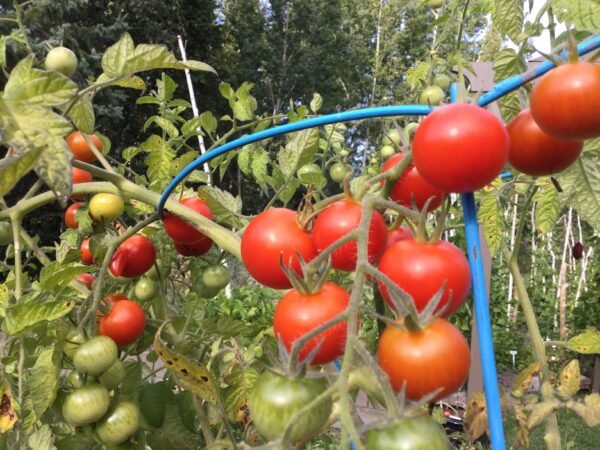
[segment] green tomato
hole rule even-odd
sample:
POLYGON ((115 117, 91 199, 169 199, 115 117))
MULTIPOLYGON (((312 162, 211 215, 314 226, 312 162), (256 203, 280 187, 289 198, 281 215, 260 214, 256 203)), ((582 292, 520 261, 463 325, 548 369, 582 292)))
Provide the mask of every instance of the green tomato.
POLYGON ((74 52, 65 47, 57 47, 50 50, 46 56, 44 63, 46 70, 58 72, 70 77, 74 74, 77 68, 78 61, 74 52))
POLYGON ((80 345, 86 341, 86 337, 75 327, 67 332, 63 348, 63 352, 70 358, 73 358, 76 350, 80 345))
POLYGON ((87 377, 81 374, 76 371, 71 371, 66 378, 66 386, 73 388, 78 388, 90 384, 97 383, 96 377, 87 376, 87 377))
MULTIPOLYGON (((276 374, 266 371, 258 377, 249 398, 250 413, 254 424, 259 432, 270 440, 275 440, 282 435, 291 418, 310 402, 327 389, 327 381, 322 378, 293 378, 276 374)), ((302 416, 292 425, 289 435, 290 441, 294 443, 302 442, 316 435, 326 423, 332 411, 332 399, 328 399, 302 416)))
POLYGON ((110 405, 110 395, 108 390, 103 386, 99 384, 89 384, 76 389, 65 398, 62 408, 62 413, 65 421, 73 425, 85 425, 95 422, 104 416, 108 410, 110 405))
POLYGON ((337 183, 342 183, 346 177, 352 170, 350 166, 344 163, 340 162, 336 162, 330 166, 329 170, 329 174, 332 180, 337 183))
POLYGON ((298 179, 302 180, 307 177, 322 175, 322 171, 320 166, 314 163, 310 163, 304 165, 298 169, 297 173, 298 179))
POLYGON ((102 443, 115 445, 124 442, 136 432, 139 426, 140 416, 140 412, 137 405, 128 401, 119 401, 111 408, 104 418, 95 425, 95 430, 102 443))
POLYGON ((13 236, 12 227, 11 223, 7 222, 0 222, 0 246, 6 246, 12 243, 13 241, 13 236))
POLYGON ((156 284, 153 280, 148 277, 141 277, 135 285, 134 294, 137 299, 143 302, 151 299, 157 294, 158 290, 156 284))
POLYGON ((385 145, 400 146, 402 142, 401 137, 399 132, 396 128, 392 128, 386 131, 382 140, 382 145, 385 146, 385 145))
POLYGON ((98 335, 85 342, 78 347, 73 357, 73 362, 75 367, 78 372, 94 376, 98 376, 110 368, 117 359, 118 353, 118 349, 116 343, 110 338, 106 336, 102 336, 98 335))
POLYGON ((218 289, 222 289, 228 285, 231 279, 231 275, 229 270, 225 266, 219 265, 215 265, 209 267, 205 269, 202 275, 202 280, 204 285, 209 288, 218 289))
POLYGON ((418 101, 422 104, 430 104, 433 106, 437 106, 441 104, 445 97, 444 91, 438 86, 433 85, 425 88, 421 93, 418 101))
POLYGON ((416 131, 419 126, 419 124, 414 122, 411 122, 405 126, 404 131, 409 140, 412 140, 416 131))
POLYGON ((401 419, 394 424, 383 429, 371 429, 366 434, 366 442, 365 446, 366 450, 448 450, 452 448, 446 436, 444 429, 436 422, 428 416, 419 416, 410 418, 401 419))
POLYGON ((195 282, 194 287, 195 290, 201 298, 212 298, 219 294, 221 290, 220 288, 214 288, 206 286, 201 278, 195 282))
POLYGON ((344 157, 348 155, 349 153, 349 151, 345 149, 343 149, 339 152, 340 156, 344 157))
POLYGON ((125 369, 122 362, 118 358, 108 369, 99 376, 99 382, 109 390, 113 390, 120 385, 120 384, 124 379, 126 374, 125 369))
POLYGON ((396 148, 390 145, 384 145, 380 150, 381 157, 384 159, 388 159, 396 153, 396 148))
POLYGON ((111 221, 116 219, 122 215, 124 211, 124 204, 123 200, 120 196, 108 193, 98 193, 92 197, 89 203, 89 213, 95 220, 102 221, 111 221))
POLYGON ((445 0, 427 0, 427 6, 433 9, 437 9, 442 7, 445 3, 445 0))
POLYGON ((433 81, 433 85, 440 87, 443 91, 447 91, 449 89, 450 83, 450 79, 447 75, 443 74, 439 74, 435 76, 433 81))

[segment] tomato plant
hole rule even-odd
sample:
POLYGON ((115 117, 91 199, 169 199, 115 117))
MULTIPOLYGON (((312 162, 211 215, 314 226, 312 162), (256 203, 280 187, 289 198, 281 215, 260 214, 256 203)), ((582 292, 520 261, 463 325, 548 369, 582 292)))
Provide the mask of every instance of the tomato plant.
POLYGON ((141 301, 148 301, 155 297, 158 292, 156 284, 153 280, 148 277, 142 277, 136 282, 134 292, 136 298, 141 301))
POLYGON ((113 390, 120 385, 125 378, 126 372, 122 362, 118 358, 108 369, 99 376, 98 381, 105 387, 109 390, 113 390))
POLYGON ((136 432, 139 426, 140 416, 140 412, 137 405, 128 401, 117 401, 110 409, 106 415, 96 424, 95 429, 96 433, 103 443, 116 445, 124 442, 136 432))
POLYGON ((81 331, 76 328, 71 328, 67 333, 65 337, 65 341, 63 347, 63 351, 68 357, 73 358, 76 350, 86 339, 84 335, 81 331))
POLYGON ((94 258, 92 252, 91 254, 90 245, 91 238, 87 239, 83 240, 81 246, 80 245, 81 258, 81 262, 86 265, 93 265, 94 263, 94 258))
POLYGON ((121 299, 116 302, 112 303, 110 311, 100 319, 99 333, 104 336, 109 336, 118 346, 124 346, 136 341, 143 331, 145 326, 146 320, 144 310, 139 304, 128 299, 121 299))
POLYGON ((305 261, 309 261, 316 256, 316 249, 310 234, 302 229, 298 223, 298 218, 296 212, 283 208, 273 208, 261 213, 252 220, 246 229, 241 241, 241 254, 244 265, 250 274, 258 281, 267 286, 278 289, 284 289, 292 286, 282 270, 280 264, 291 268, 300 274, 300 266, 298 255, 305 261))
POLYGON ((151 240, 141 235, 137 234, 128 238, 118 247, 113 256, 109 266, 111 273, 116 276, 130 278, 139 276, 150 270, 156 259, 156 250, 151 240))
POLYGON ((218 289, 222 289, 228 285, 231 279, 231 275, 229 270, 225 266, 219 265, 214 265, 206 268, 202 275, 202 280, 205 285, 210 288, 218 289))
POLYGON ((123 200, 120 196, 108 193, 98 193, 92 197, 89 203, 89 213, 95 220, 102 221, 111 221, 116 219, 122 215, 124 210, 124 204, 123 200))
POLYGON ((82 202, 75 202, 67 207, 65 211, 64 218, 65 225, 69 228, 78 229, 78 223, 75 218, 75 213, 86 203, 82 202))
MULTIPOLYGON (((288 292, 278 303, 274 314, 273 325, 275 337, 280 339, 289 351, 296 340, 346 310, 349 303, 349 295, 342 287, 327 281, 318 292, 304 294, 294 289, 288 292)), ((331 327, 309 340, 302 348, 299 354, 299 359, 303 360, 317 345, 321 346, 310 363, 317 364, 325 364, 332 361, 343 354, 347 332, 347 323, 343 321, 331 327)))
MULTIPOLYGON (((446 283, 445 289, 437 310, 445 307, 443 314, 446 318, 460 308, 469 293, 471 280, 468 261, 463 252, 452 244, 446 241, 439 241, 432 243, 422 243, 412 239, 402 239, 386 249, 380 261, 379 270, 386 275, 403 290, 412 297, 418 310, 422 311, 427 305, 430 300, 442 287, 446 283)), ((379 281, 380 291, 389 305, 393 308, 393 303, 390 297, 387 286, 379 281)))
MULTIPOLYGON (((360 203, 350 200, 341 200, 333 203, 320 212, 314 222, 312 235, 317 251, 321 252, 340 238, 357 229, 361 219, 362 211, 360 203)), ((375 211, 371 219, 368 238, 368 257, 370 262, 377 261, 385 248, 387 237, 387 228, 385 220, 379 212, 375 211)), ((356 240, 351 240, 333 251, 331 258, 332 267, 340 270, 351 271, 356 268, 357 248, 356 240)))
POLYGON ((95 422, 105 415, 109 408, 110 404, 110 395, 106 387, 99 384, 89 384, 80 387, 68 394, 63 403, 62 412, 64 419, 69 423, 77 426, 90 424, 95 422))
POLYGON ((534 120, 529 109, 525 109, 512 119, 507 126, 510 139, 509 162, 513 167, 523 173, 534 176, 550 175, 562 171, 571 165, 579 156, 583 148, 583 141, 559 139, 543 131, 534 120))
POLYGON ((10 244, 13 242, 13 238, 12 225, 8 222, 0 222, 0 246, 5 246, 10 244))
POLYGON ((414 164, 423 178, 442 191, 462 193, 475 191, 487 185, 499 175, 508 158, 509 142, 508 134, 504 126, 491 112, 474 105, 463 103, 456 103, 439 107, 430 113, 421 123, 415 133, 413 141, 413 152, 414 164), (485 151, 481 148, 485 142, 485 151))
POLYGON ((450 78, 445 74, 436 74, 433 80, 433 85, 440 87, 443 91, 447 91, 449 89, 450 85, 450 78))
POLYGON ((374 428, 367 431, 365 438, 365 446, 367 450, 449 450, 451 447, 444 430, 441 425, 431 418, 424 415, 413 417, 408 417, 400 419, 384 428, 374 428))
POLYGON ((579 140, 592 138, 600 135, 600 119, 597 113, 597 107, 600 101, 600 68, 597 63, 586 61, 577 61, 560 65, 546 74, 535 84, 530 96, 530 103, 531 113, 538 126, 547 133, 561 139, 570 140, 579 140))
MULTIPOLYGON (((85 139, 83 134, 79 131, 73 131, 66 137, 66 142, 71 151, 76 159, 85 162, 92 162, 97 159, 95 155, 85 139)), ((100 153, 102 150, 102 142, 98 136, 92 134, 87 136, 100 153)))
MULTIPOLYGON (((446 397, 461 387, 468 375, 470 363, 469 344, 459 330, 444 319, 439 318, 419 332, 407 329, 389 325, 382 334, 378 342, 377 355, 379 364, 384 372, 388 375, 391 385, 396 391, 400 391, 406 382, 406 398, 416 401, 427 395, 439 390, 431 401, 436 401, 446 397)), ((402 319, 397 319, 396 323, 402 327, 402 319)))
MULTIPOLYGON (((390 195, 391 199, 401 205, 411 208, 413 207, 413 201, 417 209, 422 210, 428 199, 433 198, 428 207, 428 211, 432 211, 439 207, 445 194, 441 190, 432 185, 421 176, 414 164, 410 164, 403 174, 400 176, 394 185, 390 195)), ((381 171, 385 172, 400 163, 404 156, 402 153, 398 153, 386 161, 381 167, 381 171)))
MULTIPOLYGON (((305 406, 326 390, 327 384, 326 379, 310 378, 292 378, 265 371, 257 379, 249 397, 249 407, 253 423, 261 434, 269 439, 274 439, 281 437, 291 418, 305 406)), ((327 399, 318 406, 312 409, 298 418, 291 426, 289 440, 294 443, 303 442, 319 432, 331 414, 332 404, 331 399, 327 399)))
MULTIPOLYGON (((166 233, 177 243, 190 244, 200 244, 200 242, 204 242, 206 246, 210 247, 206 241, 211 242, 209 238, 177 216, 169 213, 165 213, 163 222, 166 233)), ((213 218, 211 210, 206 203, 198 198, 189 197, 181 200, 180 203, 209 219, 213 218)))
POLYGON ((445 97, 445 93, 441 87, 436 85, 432 85, 425 88, 420 94, 419 99, 419 103, 424 104, 428 104, 433 106, 437 106, 441 104, 445 97))
POLYGON ((73 355, 73 363, 77 371, 81 373, 96 376, 100 375, 111 367, 117 358, 118 351, 116 343, 110 338, 105 336, 95 336, 78 346, 73 355))
POLYGON ((68 77, 70 77, 76 72, 78 61, 74 52, 68 48, 60 46, 52 49, 47 53, 44 63, 46 70, 59 72, 68 77))
POLYGON ((332 180, 337 183, 342 183, 348 174, 351 173, 352 169, 349 165, 341 162, 336 162, 330 166, 329 173, 332 180))

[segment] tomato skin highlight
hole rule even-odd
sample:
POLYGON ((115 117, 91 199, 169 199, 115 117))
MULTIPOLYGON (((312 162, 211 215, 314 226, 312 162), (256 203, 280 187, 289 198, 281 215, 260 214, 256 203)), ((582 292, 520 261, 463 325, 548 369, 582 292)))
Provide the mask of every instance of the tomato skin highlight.
MULTIPOLYGON (((341 237, 358 228, 362 214, 361 204, 350 200, 340 200, 331 204, 320 213, 315 220, 313 227, 312 234, 316 249, 320 253, 341 237)), ((368 260, 372 263, 377 261, 385 249, 387 238, 387 226, 384 218, 378 211, 374 211, 371 220, 369 230, 368 253, 368 260)), ((345 271, 352 271, 356 268, 357 256, 357 240, 351 240, 335 250, 331 256, 331 263, 334 268, 345 271)))
POLYGON ((292 286, 280 267, 280 260, 285 266, 290 267, 299 275, 301 271, 297 253, 307 262, 313 259, 317 254, 316 249, 310 234, 299 227, 296 212, 285 208, 272 208, 261 213, 252 220, 246 229, 241 241, 241 253, 244 264, 251 276, 262 284, 277 289, 286 289, 292 286))
MULTIPOLYGON (((66 142, 71 151, 76 159, 88 163, 95 161, 97 159, 95 155, 84 139, 83 134, 79 131, 73 131, 66 137, 66 142)), ((91 141, 100 152, 102 151, 102 143, 99 137, 92 134, 93 135, 88 135, 91 141)))
POLYGON ((416 130, 413 140, 413 153, 414 163, 420 175, 431 184, 444 192, 466 193, 475 191, 487 185, 498 176, 508 159, 509 137, 504 125, 489 111, 474 105, 462 103, 455 103, 438 107, 424 119, 416 130))
MULTIPOLYGON (((416 167, 411 163, 402 175, 398 179, 394 185, 390 197, 392 200, 401 205, 409 208, 413 208, 413 196, 415 205, 421 211, 430 197, 434 197, 428 207, 428 211, 432 211, 438 208, 443 200, 444 194, 441 190, 432 185, 423 178, 419 173, 416 167)), ((389 158, 381 167, 381 173, 385 172, 400 163, 404 156, 401 152, 389 158)))
MULTIPOLYGON (((183 220, 173 214, 165 213, 163 223, 166 232, 176 243, 191 244, 195 244, 204 241, 208 241, 212 243, 210 239, 183 220)), ((180 203, 209 219, 212 220, 213 216, 211 211, 207 204, 199 198, 190 197, 181 200, 180 203)))
MULTIPOLYGON (((319 292, 311 295, 303 294, 294 289, 288 292, 277 304, 274 315, 273 324, 275 337, 283 342, 287 350, 291 351, 294 342, 309 332, 346 310, 349 303, 350 295, 342 287, 330 282, 325 282, 319 292)), ((342 321, 310 340, 304 345, 299 354, 299 360, 303 361, 315 347, 320 344, 320 347, 310 364, 326 364, 343 355, 347 332, 347 321, 342 321)))
POLYGON ((600 135, 600 116, 597 110, 600 103, 600 66, 596 63, 581 60, 560 65, 541 77, 534 86, 530 96, 530 106, 532 115, 538 125, 543 131, 560 139, 569 139, 582 140, 592 138, 600 135))
MULTIPOLYGON (((464 302, 470 291, 471 279, 468 261, 463 252, 451 243, 444 241, 438 241, 434 243, 420 243, 414 240, 406 239, 397 242, 387 249, 380 260, 379 269, 407 293, 412 296, 418 311, 422 311, 426 307, 430 300, 440 289, 445 281, 446 288, 436 311, 448 304, 442 316, 447 317, 459 309, 464 302)), ((378 282, 380 291, 387 303, 394 309, 387 287, 383 282, 378 282)))
POLYGON ((507 128, 510 138, 509 163, 522 173, 533 176, 549 175, 560 172, 570 166, 580 155, 584 145, 583 141, 559 139, 543 131, 535 121, 529 109, 524 109, 508 123, 507 128))
MULTIPOLYGON (((451 394, 460 388, 467 378, 470 365, 470 355, 469 346, 465 338, 458 329, 444 319, 438 318, 423 330, 418 332, 411 331, 390 326, 386 327, 379 340, 377 353, 379 365, 388 376, 391 384, 395 391, 400 391, 406 381, 406 397, 411 400, 416 401, 428 394, 442 388, 432 401, 437 401, 451 394)), ((398 318, 397 323, 402 323, 398 318)))
POLYGON ((133 278, 142 275, 152 267, 156 258, 156 250, 151 240, 141 235, 137 234, 128 238, 117 248, 109 265, 110 272, 117 277, 133 278))
POLYGON ((80 208, 86 204, 83 202, 75 202, 67 207, 65 211, 64 218, 65 225, 69 228, 76 229, 78 228, 78 223, 75 218, 75 214, 79 208, 80 208))
POLYGON ((128 299, 122 299, 112 304, 112 308, 108 314, 100 319, 99 334, 110 337, 117 345, 124 346, 136 341, 143 332, 146 321, 145 314, 143 308, 137 303, 128 299))

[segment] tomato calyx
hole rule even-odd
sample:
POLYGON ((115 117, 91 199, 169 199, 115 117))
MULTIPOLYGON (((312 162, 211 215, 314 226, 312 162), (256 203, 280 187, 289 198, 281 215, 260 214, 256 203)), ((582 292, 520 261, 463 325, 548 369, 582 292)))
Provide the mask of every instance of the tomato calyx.
POLYGON ((283 254, 280 258, 280 265, 282 270, 287 277, 289 279, 293 289, 304 295, 312 295, 318 293, 327 279, 331 265, 331 257, 329 257, 327 261, 315 267, 309 263, 305 262, 301 255, 297 252, 296 254, 300 264, 302 276, 300 275, 294 270, 286 266, 283 260, 283 254))
POLYGON ((428 235, 426 227, 429 207, 430 203, 434 201, 434 197, 430 197, 426 202, 420 214, 419 221, 418 221, 416 233, 414 234, 416 242, 424 244, 434 244, 439 241, 444 228, 450 205, 450 200, 447 196, 442 203, 442 205, 435 228, 431 236, 428 235))

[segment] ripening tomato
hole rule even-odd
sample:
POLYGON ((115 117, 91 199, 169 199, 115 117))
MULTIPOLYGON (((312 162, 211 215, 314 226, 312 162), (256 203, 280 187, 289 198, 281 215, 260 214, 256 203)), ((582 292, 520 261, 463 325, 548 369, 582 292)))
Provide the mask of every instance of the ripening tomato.
MULTIPOLYGON (((422 311, 433 297, 441 288, 446 281, 446 288, 436 311, 447 305, 443 315, 447 317, 456 311, 464 302, 470 290, 470 271, 468 261, 463 252, 452 244, 446 241, 438 241, 434 243, 421 243, 411 239, 405 239, 397 242, 385 250, 379 264, 379 270, 385 274, 404 291, 413 297, 417 311, 422 311)), ((393 308, 393 304, 387 288, 384 283, 379 282, 379 289, 387 303, 393 308)))
POLYGON ((560 172, 570 166, 579 156, 583 148, 583 141, 559 139, 543 131, 534 120, 529 109, 524 109, 508 123, 507 128, 510 138, 509 163, 519 171, 528 175, 536 176, 549 175, 560 172))
POLYGON ((109 266, 110 272, 117 277, 124 277, 131 278, 139 276, 143 274, 151 268, 156 258, 156 250, 151 240, 141 235, 137 234, 128 238, 118 247, 113 256, 109 266))
MULTIPOLYGON (((91 182, 93 181, 93 177, 91 173, 87 171, 74 167, 72 167, 72 184, 75 185, 75 184, 91 182)), ((85 196, 85 194, 80 194, 76 195, 72 195, 71 198, 75 199, 76 198, 81 198, 85 196)))
POLYGON ((108 222, 116 219, 123 214, 125 205, 123 199, 118 195, 107 193, 96 193, 91 199, 89 203, 89 213, 91 217, 98 221, 108 222))
MULTIPOLYGON (((210 239, 180 218, 170 213, 165 213, 163 222, 166 233, 177 243, 191 244, 198 243, 202 241, 210 241, 210 239)), ((213 216, 211 211, 207 204, 202 199, 190 197, 181 200, 180 203, 209 219, 212 220, 213 216)))
MULTIPOLYGON (((67 144, 76 159, 85 162, 92 162, 97 159, 92 150, 85 140, 83 134, 79 131, 73 131, 67 136, 66 141, 67 144)), ((97 150, 102 151, 102 143, 98 136, 92 134, 88 136, 92 143, 93 143, 97 150)))
MULTIPOLYGON (((318 252, 322 252, 341 237, 358 228, 362 213, 362 208, 360 203, 350 200, 340 200, 331 204, 318 215, 314 223, 312 233, 314 242, 318 252)), ((387 237, 387 228, 385 220, 379 212, 374 211, 369 228, 368 245, 368 258, 371 263, 377 261, 385 249, 387 237)), ((357 259, 357 245, 356 240, 351 240, 335 250, 331 256, 332 266, 337 269, 347 271, 355 270, 357 259)))
MULTIPOLYGON (((346 310, 349 303, 349 295, 342 287, 327 281, 318 292, 313 294, 303 294, 294 289, 288 292, 279 302, 276 307, 273 320, 274 333, 276 337, 282 341, 286 348, 290 352, 295 341, 314 329, 346 310)), ((321 345, 311 363, 316 364, 325 364, 343 355, 347 332, 347 322, 343 321, 333 326, 311 339, 304 345, 299 354, 301 362, 317 345, 321 345)))
POLYGON ((113 303, 111 309, 105 316, 100 319, 99 334, 110 337, 118 346, 124 346, 136 341, 143 331, 146 323, 145 314, 143 308, 137 303, 126 298, 113 303))
POLYGON ((398 241, 408 239, 414 239, 412 231, 409 227, 400 227, 388 231, 388 235, 387 239, 386 248, 388 248, 398 241))
POLYGON ((75 214, 79 208, 80 208, 86 204, 83 202, 75 202, 67 207, 64 216, 64 220, 65 224, 68 228, 77 229, 78 227, 78 223, 75 218, 75 214))
POLYGON ((201 256, 208 252, 212 246, 213 242, 209 238, 203 239, 197 243, 188 244, 184 243, 173 242, 175 250, 182 256, 191 257, 196 257, 201 256))
POLYGON ((290 288, 291 284, 281 268, 281 264, 291 268, 300 274, 301 270, 298 253, 306 263, 316 257, 316 250, 311 235, 300 227, 296 212, 285 208, 271 208, 261 213, 252 220, 246 229, 241 241, 241 251, 242 259, 246 268, 252 277, 264 285, 277 289, 285 289, 290 288))
MULTIPOLYGON (((405 328, 398 328, 394 326, 387 326, 380 338, 377 353, 379 365, 388 376, 393 389, 399 392, 406 382, 406 397, 411 400, 416 401, 437 390, 441 389, 431 402, 439 400, 458 390, 465 381, 468 375, 470 364, 470 356, 469 345, 465 338, 457 328, 444 319, 439 318, 420 331, 411 331, 405 328)), ((401 325, 403 320, 397 318, 396 322, 401 325)))
POLYGON ((86 265, 92 265, 94 262, 94 258, 91 252, 90 247, 90 238, 88 238, 83 241, 80 248, 81 256, 81 262, 86 265))
POLYGON ((547 133, 561 139, 583 140, 600 136, 600 116, 597 110, 600 100, 600 67, 596 62, 580 61, 563 64, 553 69, 545 75, 535 84, 530 97, 531 114, 539 127, 547 133))
POLYGON ((466 193, 475 191, 487 185, 499 175, 508 158, 509 142, 508 134, 503 124, 490 112, 473 104, 456 103, 442 106, 431 112, 421 123, 417 129, 413 141, 413 152, 414 164, 423 178, 444 192, 466 193))
POLYGON ((94 275, 90 273, 83 273, 76 276, 76 280, 86 285, 86 287, 90 290, 92 290, 92 286, 95 279, 94 275))
MULTIPOLYGON (((425 180, 419 173, 416 167, 411 163, 401 176, 397 180, 390 195, 392 200, 401 205, 409 208, 413 208, 413 201, 418 210, 422 210, 429 198, 434 197, 429 206, 427 211, 432 211, 439 207, 444 196, 443 192, 425 180)), ((386 161, 381 168, 381 172, 385 172, 400 163, 404 156, 402 153, 398 153, 386 161)))

